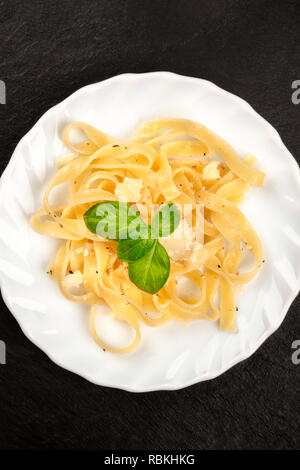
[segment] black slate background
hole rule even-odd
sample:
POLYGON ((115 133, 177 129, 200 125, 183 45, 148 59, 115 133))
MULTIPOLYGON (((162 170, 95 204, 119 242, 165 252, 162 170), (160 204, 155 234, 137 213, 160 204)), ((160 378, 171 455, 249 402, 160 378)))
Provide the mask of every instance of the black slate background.
MULTIPOLYGON (((28 1, 0 1, 0 77, 7 85, 7 105, 0 105, 0 167, 3 171, 18 141, 44 112, 80 87, 125 72, 140 72, 166 70, 207 79, 249 101, 256 110, 277 128, 288 148, 299 161, 299 125, 300 107, 291 103, 291 82, 300 78, 300 1, 259 0, 197 1, 134 0, 28 1)), ((95 386, 55 365, 26 338, 2 301, 0 305, 0 338, 7 343, 7 364, 0 367, 0 449, 295 449, 300 447, 300 367, 291 363, 291 343, 300 338, 299 297, 293 304, 280 329, 249 359, 239 364, 217 379, 179 391, 136 394, 95 386)))

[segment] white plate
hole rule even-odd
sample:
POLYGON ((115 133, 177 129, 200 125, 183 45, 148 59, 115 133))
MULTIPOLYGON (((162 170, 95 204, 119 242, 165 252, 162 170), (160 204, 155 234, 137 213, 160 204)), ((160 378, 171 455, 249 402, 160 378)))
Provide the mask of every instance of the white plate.
POLYGON ((126 74, 82 88, 46 113, 41 118, 19 143, 1 179, 0 188, 0 278, 3 298, 28 338, 45 352, 55 363, 84 377, 94 383, 139 392, 144 391, 181 388, 203 380, 211 379, 252 354, 281 323, 300 286, 300 181, 298 165, 283 144, 277 132, 244 101, 207 81, 163 72, 138 75, 126 74), (136 351, 127 355, 115 355, 102 351, 94 342, 88 330, 88 307, 74 304, 63 298, 54 282, 44 272, 57 247, 57 242, 34 233, 29 226, 30 215, 40 206, 43 192, 54 172, 54 158, 62 154, 64 150, 61 139, 62 129, 68 122, 80 120, 87 122, 118 138, 126 138, 143 121, 161 117, 174 117, 191 119, 204 124, 227 140, 243 156, 252 152, 259 160, 259 166, 267 175, 263 188, 252 188, 242 208, 261 238, 266 261, 258 276, 238 298, 238 333, 226 334, 219 331, 217 324, 201 320, 186 325, 174 322, 158 328, 142 327, 142 342, 136 351))

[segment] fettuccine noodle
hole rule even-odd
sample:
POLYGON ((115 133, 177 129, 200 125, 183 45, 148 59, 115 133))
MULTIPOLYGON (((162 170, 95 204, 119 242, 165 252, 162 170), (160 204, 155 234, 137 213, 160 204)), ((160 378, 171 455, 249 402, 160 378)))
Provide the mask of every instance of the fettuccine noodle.
POLYGON ((255 168, 256 159, 250 156, 242 160, 229 144, 203 125, 188 120, 172 119, 162 119, 145 123, 137 129, 130 140, 124 143, 82 122, 76 122, 67 126, 63 134, 63 142, 72 152, 56 161, 58 171, 45 192, 42 206, 31 219, 31 225, 38 233, 64 240, 55 258, 49 266, 48 273, 56 280, 63 295, 69 300, 90 305, 90 329, 95 340, 103 349, 116 353, 126 353, 136 348, 140 341, 140 321, 150 326, 158 326, 170 320, 190 321, 200 319, 218 321, 221 329, 225 331, 236 331, 236 316, 235 291, 237 286, 249 283, 257 274, 264 260, 260 240, 247 219, 238 207, 250 186, 261 186, 265 175, 255 168), (167 282, 157 294, 152 295, 142 291, 129 280, 127 264, 116 258, 116 242, 102 239, 88 230, 84 222, 83 215, 92 205, 104 201, 118 200, 123 190, 129 196, 128 202, 135 203, 142 213, 144 208, 150 211, 153 204, 175 203, 179 205, 190 204, 192 208, 202 203, 203 209, 204 243, 194 250, 187 250, 182 258, 169 247, 167 239, 164 244, 171 260, 171 271, 167 282), (131 344, 123 348, 117 348, 102 340, 96 329, 95 323, 98 304, 108 305, 115 319, 126 322, 134 329, 135 336, 131 344), (66 204, 59 206, 50 205, 49 196, 54 187, 67 183, 69 190, 69 197, 66 204), (186 297, 178 294, 177 282, 185 277, 199 288, 199 295, 186 297), (247 250, 253 253, 254 267, 249 272, 240 272, 239 266, 247 250), (87 138, 79 144, 72 143, 71 134, 74 129, 79 129, 87 138))

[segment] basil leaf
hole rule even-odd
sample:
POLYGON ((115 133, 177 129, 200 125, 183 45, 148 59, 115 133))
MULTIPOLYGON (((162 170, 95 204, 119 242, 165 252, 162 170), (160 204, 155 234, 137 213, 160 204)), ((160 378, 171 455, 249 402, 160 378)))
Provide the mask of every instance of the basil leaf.
POLYGON ((153 246, 143 257, 134 262, 128 264, 128 271, 130 280, 138 287, 142 290, 151 294, 154 294, 160 290, 166 282, 170 273, 170 260, 165 248, 155 239, 153 246))
POLYGON ((155 240, 151 239, 140 239, 136 240, 119 240, 117 247, 117 255, 120 260, 127 262, 132 262, 137 260, 142 257, 154 246, 155 240))
POLYGON ((131 205, 125 202, 113 201, 106 201, 96 204, 86 211, 83 217, 87 228, 93 233, 110 240, 115 240, 131 238, 148 238, 148 228, 141 218, 139 212, 131 205))
POLYGON ((128 272, 130 280, 138 287, 148 293, 154 294, 160 290, 166 282, 170 273, 170 260, 166 251, 157 239, 158 237, 167 236, 176 229, 180 221, 180 213, 174 204, 168 204, 158 211, 153 218, 151 226, 145 224, 136 208, 129 204, 124 202, 114 201, 106 201, 93 205, 84 215, 84 220, 87 227, 90 231, 104 238, 112 240, 118 241, 117 250, 117 256, 122 261, 128 262, 128 272))
POLYGON ((178 226, 180 222, 180 217, 181 219, 180 213, 175 204, 169 204, 163 206, 160 210, 156 212, 152 219, 151 224, 151 238, 166 237, 173 233, 178 226))

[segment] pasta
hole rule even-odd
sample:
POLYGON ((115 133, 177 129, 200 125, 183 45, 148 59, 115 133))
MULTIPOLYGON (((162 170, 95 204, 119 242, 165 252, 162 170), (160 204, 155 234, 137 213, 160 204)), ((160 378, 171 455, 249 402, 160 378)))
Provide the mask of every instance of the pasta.
POLYGON ((116 353, 126 353, 135 349, 141 340, 140 327, 141 322, 154 327, 171 320, 186 321, 205 319, 218 322, 223 331, 236 331, 236 314, 235 293, 237 288, 250 282, 257 274, 264 260, 260 240, 247 219, 238 207, 250 186, 262 186, 265 174, 255 168, 256 160, 252 155, 242 160, 230 145, 220 137, 204 126, 195 122, 181 119, 161 119, 147 122, 137 129, 130 140, 124 143, 82 122, 75 122, 66 127, 63 134, 64 143, 72 153, 57 159, 56 163, 58 170, 45 192, 42 206, 31 219, 32 228, 38 233, 63 240, 55 258, 49 265, 48 272, 57 282, 61 292, 68 300, 90 305, 90 328, 93 338, 103 349, 116 353), (203 236, 202 243, 197 242, 195 232, 195 221, 190 222, 192 237, 188 245, 183 241, 172 242, 171 237, 162 241, 169 255, 171 263, 170 274, 166 284, 154 295, 142 291, 129 280, 127 264, 120 261, 116 254, 116 243, 90 232, 84 222, 83 214, 97 202, 114 201, 127 196, 128 202, 136 205, 140 212, 151 213, 152 204, 174 203, 181 207, 188 204, 193 214, 198 204, 202 206, 203 236), (115 347, 102 340, 96 329, 95 322, 98 303, 107 305, 115 319, 129 323, 136 335, 130 345, 122 348, 115 347), (49 197, 53 189, 64 184, 68 186, 68 202, 63 205, 54 205, 49 202, 49 197), (198 288, 198 295, 184 296, 179 291, 178 282, 184 278, 198 288), (254 265, 250 271, 242 272, 239 267, 247 251, 253 254, 254 265), (71 134, 76 128, 85 134, 85 140, 80 143, 72 143, 71 134))

